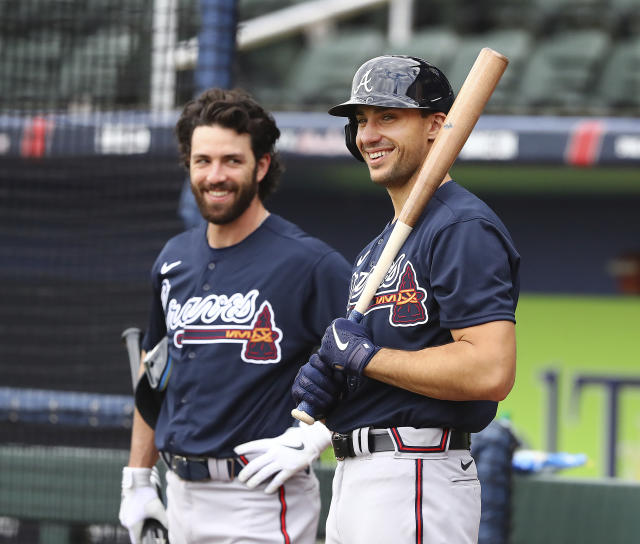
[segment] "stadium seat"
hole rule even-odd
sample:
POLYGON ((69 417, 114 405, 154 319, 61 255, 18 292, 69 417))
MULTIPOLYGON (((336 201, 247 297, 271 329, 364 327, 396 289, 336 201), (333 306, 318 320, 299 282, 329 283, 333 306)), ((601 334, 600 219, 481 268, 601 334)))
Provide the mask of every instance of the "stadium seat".
POLYGON ((617 35, 632 36, 640 34, 640 2, 637 0, 611 0, 610 10, 614 19, 614 23, 612 30, 617 35))
POLYGON ((538 11, 535 0, 488 0, 484 6, 486 12, 485 16, 492 30, 493 29, 515 29, 513 28, 532 30, 532 24, 538 11))
POLYGON ((530 13, 530 28, 538 34, 547 35, 565 28, 575 29, 580 28, 590 28, 599 27, 607 30, 610 20, 610 0, 532 0, 532 9, 530 13))
POLYGON ((291 105, 316 107, 321 110, 326 110, 327 106, 346 100, 349 96, 352 81, 355 71, 364 61, 383 53, 386 46, 385 36, 377 30, 359 29, 351 32, 333 36, 315 44, 309 44, 296 60, 283 84, 282 99, 291 105))
POLYGON ((237 0, 238 18, 242 21, 253 18, 300 3, 303 0, 237 0))
POLYGON ((248 91, 257 99, 270 109, 283 106, 283 82, 286 78, 289 71, 304 48, 305 42, 303 35, 297 35, 266 44, 258 48, 238 52, 236 56, 236 64, 234 78, 234 86, 241 87, 248 91))
POLYGON ((455 92, 459 91, 468 73, 482 48, 489 47, 507 56, 509 60, 509 64, 490 100, 485 111, 503 110, 511 104, 513 95, 516 91, 518 82, 521 76, 525 61, 529 55, 532 41, 528 32, 520 29, 499 29, 490 32, 468 36, 462 40, 448 72, 449 79, 455 92))
POLYGON ((619 111, 628 110, 630 114, 637 115, 640 110, 640 37, 635 37, 617 43, 602 69, 591 104, 594 111, 605 112, 615 109, 619 111))
POLYGON ((60 81, 59 94, 69 102, 89 103, 94 106, 114 104, 119 92, 119 78, 127 63, 137 48, 137 40, 136 36, 120 30, 107 30, 86 37, 84 40, 78 42, 69 56, 64 58, 60 70, 60 81))
POLYGON ((570 31, 565 30, 540 42, 533 52, 528 61, 513 97, 514 105, 537 114, 541 108, 552 108, 561 113, 579 113, 583 111, 588 102, 588 97, 593 91, 596 76, 602 65, 611 43, 611 37, 602 30, 595 29, 570 31))
POLYGON ((63 48, 64 36, 58 32, 52 31, 46 34, 33 34, 4 36, 0 59, 0 71, 3 75, 0 79, 0 103, 8 107, 25 108, 56 104, 58 98, 55 92, 56 85, 59 77, 56 68, 57 61, 63 56, 63 48))
POLYGON ((401 54, 420 57, 435 65, 447 74, 452 59, 457 50, 460 39, 456 33, 449 27, 426 27, 418 30, 412 35, 410 40, 405 44, 401 46, 395 46, 387 45, 384 53, 395 54, 401 54))

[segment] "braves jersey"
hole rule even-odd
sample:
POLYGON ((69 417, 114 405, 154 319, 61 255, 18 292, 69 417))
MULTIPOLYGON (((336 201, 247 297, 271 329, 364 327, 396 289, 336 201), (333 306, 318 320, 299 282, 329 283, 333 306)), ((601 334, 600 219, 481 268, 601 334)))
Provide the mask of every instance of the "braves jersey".
MULTIPOLYGON (((450 329, 459 329, 498 320, 515 321, 515 311, 519 293, 519 257, 507 229, 491 209, 474 195, 454 182, 450 181, 439 187, 395 259, 364 316, 363 323, 372 334, 373 341, 379 346, 405 350, 415 350, 453 342, 450 329)), ((463 431, 478 432, 494 418, 498 403, 490 401, 449 401, 434 399, 363 377, 360 386, 349 392, 327 419, 327 426, 334 431, 345 433, 357 428, 369 426, 452 427, 463 431)), ((379 257, 394 226, 389 226, 359 254, 353 270, 350 288, 349 309, 354 308, 369 274, 379 257)))
POLYGON ((149 324, 141 347, 147 351, 166 335, 173 366, 155 431, 157 449, 177 454, 232 458, 234 446, 252 440, 280 435, 292 424, 290 411, 295 406, 289 390, 299 367, 307 361, 331 320, 344 313, 347 301, 350 266, 341 255, 321 241, 309 236, 292 223, 272 214, 248 237, 236 245, 219 249, 210 248, 206 238, 206 223, 170 239, 151 268, 153 295, 149 324))

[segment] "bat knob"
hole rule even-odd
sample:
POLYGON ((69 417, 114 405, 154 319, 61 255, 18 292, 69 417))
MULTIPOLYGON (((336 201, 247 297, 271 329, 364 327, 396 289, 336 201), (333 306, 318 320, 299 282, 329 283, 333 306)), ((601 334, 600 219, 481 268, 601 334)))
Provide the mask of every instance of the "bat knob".
POLYGON ((308 402, 302 401, 297 407, 291 411, 291 415, 298 420, 304 423, 311 425, 316 421, 312 415, 314 411, 313 408, 308 402))
POLYGON ((354 309, 349 313, 348 320, 356 323, 360 323, 362 320, 364 316, 362 313, 354 309))
POLYGON ((125 342, 129 337, 134 336, 139 338, 141 333, 140 329, 136 327, 131 327, 126 329, 122 332, 121 337, 125 342))

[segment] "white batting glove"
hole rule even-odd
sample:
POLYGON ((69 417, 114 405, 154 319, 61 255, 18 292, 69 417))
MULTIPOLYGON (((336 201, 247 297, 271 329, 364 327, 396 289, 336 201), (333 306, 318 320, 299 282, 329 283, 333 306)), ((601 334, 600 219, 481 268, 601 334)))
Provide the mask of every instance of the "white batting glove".
POLYGON ((142 531, 145 520, 149 518, 157 519, 166 529, 168 525, 168 520, 166 512, 155 485, 152 481, 152 468, 142 468, 124 467, 122 475, 122 491, 119 518, 121 524, 128 529, 130 539, 132 544, 140 544, 142 531))
POLYGON ((253 441, 242 444, 234 448, 237 455, 246 455, 261 454, 246 465, 238 475, 238 479, 250 488, 254 488, 274 475, 264 491, 269 494, 274 493, 283 483, 297 472, 304 469, 310 465, 330 443, 331 437, 330 431, 320 422, 316 422, 312 425, 301 423, 299 427, 291 427, 278 437, 253 441))

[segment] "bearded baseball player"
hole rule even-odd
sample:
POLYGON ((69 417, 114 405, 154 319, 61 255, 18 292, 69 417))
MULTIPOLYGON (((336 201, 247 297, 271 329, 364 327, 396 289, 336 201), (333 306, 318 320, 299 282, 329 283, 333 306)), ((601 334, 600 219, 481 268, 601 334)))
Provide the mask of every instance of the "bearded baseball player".
POLYGON ((350 266, 336 251, 265 208, 263 201, 273 190, 282 169, 274 146, 280 133, 272 117, 244 91, 211 89, 186 105, 176 127, 181 157, 190 174, 191 188, 206 223, 168 240, 150 271, 153 291, 149 321, 142 343, 144 372, 136 389, 136 406, 129 463, 123 471, 120 517, 134 544, 138 544, 144 520, 152 517, 168 528, 170 544, 253 542, 271 544, 315 542, 320 505, 319 484, 309 465, 330 443, 330 432, 320 423, 296 426, 290 413, 294 405, 290 392, 295 373, 318 345, 329 322, 346 309, 350 266), (159 455, 168 464, 166 512, 149 479, 159 455))
MULTIPOLYGON (((516 359, 515 312, 519 291, 519 256, 505 226, 489 207, 446 175, 398 254, 361 320, 338 318, 327 328, 319 350, 300 371, 293 385, 294 400, 311 404, 317 417, 325 416, 338 462, 327 524, 327 544, 411 543, 464 544, 477 542, 480 517, 480 486, 470 448, 470 433, 481 431, 495 416, 498 402, 506 397, 514 384, 516 359), (346 377, 347 387, 341 385, 340 375, 346 377)), ((443 72, 420 58, 388 55, 369 60, 356 71, 349 100, 328 110, 331 115, 347 117, 346 143, 353 155, 367 165, 372 182, 387 189, 396 215, 358 256, 351 276, 349 309, 356 305, 367 278, 382 252, 394 223, 455 97, 443 72)))

